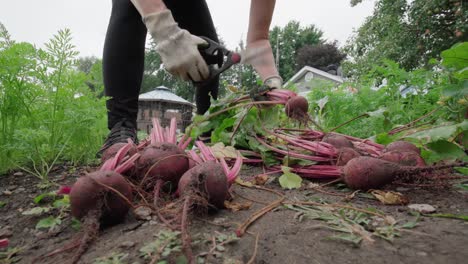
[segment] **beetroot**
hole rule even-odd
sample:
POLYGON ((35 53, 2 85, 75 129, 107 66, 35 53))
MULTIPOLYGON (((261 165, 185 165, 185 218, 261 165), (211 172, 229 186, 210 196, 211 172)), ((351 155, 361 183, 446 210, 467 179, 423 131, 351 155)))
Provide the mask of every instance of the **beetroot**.
POLYGON ((355 158, 349 161, 343 169, 343 175, 342 177, 347 186, 353 189, 360 189, 364 190, 378 188, 390 183, 395 179, 396 175, 399 171, 400 167, 398 164, 365 156, 360 156, 362 157, 355 158))
MULTIPOLYGON (((121 143, 119 143, 113 144, 113 145, 106 149, 103 153, 101 157, 101 162, 104 162, 109 159, 115 156, 118 151, 128 143, 119 142, 121 143)), ((129 150, 129 154, 132 155, 138 152, 135 146, 131 146, 133 147, 129 150)))
POLYGON ((421 150, 418 147, 411 143, 406 141, 396 141, 389 144, 384 148, 383 152, 396 151, 401 151, 399 152, 406 151, 411 151, 415 152, 420 155, 421 154, 421 150))
POLYGON ((309 107, 307 99, 301 96, 294 96, 289 99, 286 103, 285 108, 286 113, 288 117, 303 121, 308 119, 308 107, 309 107))
POLYGON ((459 164, 451 164, 435 166, 418 167, 408 166, 403 166, 396 163, 372 157, 362 156, 350 160, 343 168, 341 177, 348 187, 355 189, 360 189, 364 190, 381 188, 381 187, 394 181, 400 177, 413 177, 421 174, 425 172, 433 172, 439 170, 451 168, 458 166, 465 166, 467 162, 459 164))
POLYGON ((423 158, 417 153, 413 151, 387 151, 380 156, 380 159, 392 162, 397 163, 404 166, 418 166, 422 167, 427 165, 426 164, 423 158))
POLYGON ((336 164, 338 166, 342 166, 346 165, 349 161, 357 157, 361 156, 359 152, 358 152, 352 148, 346 147, 342 147, 344 148, 340 148, 336 164))
POLYGON ((89 174, 78 179, 73 186, 70 193, 71 215, 83 222, 83 235, 80 241, 78 249, 70 263, 77 263, 89 246, 89 245, 98 235, 101 225, 115 224, 122 221, 129 210, 130 206, 127 202, 132 200, 132 189, 128 183, 121 174, 114 171, 104 171, 100 170, 89 174))
POLYGON ((182 243, 185 254, 190 263, 193 263, 193 255, 191 247, 191 240, 188 229, 188 213, 194 205, 199 213, 207 210, 209 206, 217 209, 224 208, 224 202, 228 196, 229 184, 228 179, 224 173, 224 169, 222 164, 210 160, 199 164, 187 171, 180 179, 177 192, 183 201, 183 205, 181 214, 181 225, 182 243))
POLYGON ((344 148, 345 147, 349 148, 353 148, 353 143, 345 137, 341 135, 331 133, 327 133, 322 139, 322 142, 325 142, 333 146, 338 149, 344 148))
POLYGON ((71 214, 76 218, 83 221, 83 235, 77 246, 79 247, 74 257, 72 258, 71 263, 77 263, 87 249, 89 245, 98 235, 101 224, 105 225, 118 223, 122 221, 130 208, 132 200, 132 187, 121 174, 133 168, 140 155, 137 153, 131 156, 126 156, 134 145, 129 139, 128 143, 122 146, 113 157, 104 162, 99 170, 88 174, 78 179, 71 188, 70 197, 71 214))
POLYGON ((176 186, 180 178, 189 168, 189 161, 184 151, 181 150, 177 145, 170 143, 155 143, 148 146, 140 152, 141 156, 137 162, 136 166, 138 172, 135 176, 142 186, 146 186, 150 185, 153 186, 157 179, 166 182, 171 182, 175 186, 176 186))
POLYGON ((192 168, 185 172, 178 182, 178 186, 177 193, 180 197, 183 204, 179 215, 181 220, 181 226, 182 246, 189 263, 193 263, 193 254, 191 248, 191 241, 188 229, 188 216, 190 211, 195 207, 198 213, 206 211, 209 207, 217 209, 224 208, 224 201, 229 197, 229 189, 231 185, 236 179, 239 173, 243 163, 241 155, 237 151, 237 157, 231 169, 223 158, 216 158, 211 148, 207 146, 201 141, 196 141, 195 144, 200 152, 198 155, 195 150, 190 150, 188 153, 196 165, 192 168))
POLYGON ((223 172, 223 168, 221 164, 214 161, 207 161, 196 166, 186 172, 179 181, 178 190, 180 196, 189 195, 200 195, 206 199, 208 203, 216 208, 224 208, 224 202, 228 196, 228 192, 229 186, 227 177, 223 172))
POLYGON ((71 215, 76 218, 82 221, 83 225, 82 233, 82 237, 78 240, 73 241, 71 245, 66 245, 61 249, 56 250, 44 256, 47 257, 72 248, 78 247, 77 251, 70 261, 73 264, 78 262, 89 246, 99 234, 99 231, 102 225, 116 224, 122 221, 132 205, 132 187, 121 174, 133 168, 140 155, 136 153, 130 156, 128 155, 130 150, 135 147, 134 143, 129 139, 127 144, 123 144, 112 157, 106 160, 97 171, 88 174, 78 179, 71 188, 69 195, 70 199, 71 215))
POLYGON ((132 200, 132 190, 129 184, 121 174, 113 171, 95 171, 78 179, 71 189, 70 195, 71 213, 75 218, 80 219, 84 218, 93 209, 102 209, 101 218, 101 222, 108 224, 114 224, 122 221, 129 209, 129 204, 120 196, 112 190, 110 188, 114 189, 129 200, 132 200), (99 200, 103 200, 103 208, 96 208, 97 202, 99 200))

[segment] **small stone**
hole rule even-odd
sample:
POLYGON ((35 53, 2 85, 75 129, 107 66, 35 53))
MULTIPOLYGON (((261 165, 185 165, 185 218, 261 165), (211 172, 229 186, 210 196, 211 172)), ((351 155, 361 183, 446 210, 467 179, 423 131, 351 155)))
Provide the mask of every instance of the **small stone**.
POLYGON ((8 187, 7 188, 8 191, 12 191, 16 189, 18 186, 16 185, 12 185, 8 187))
POLYGON ((23 172, 19 171, 20 172, 16 172, 12 175, 15 176, 22 176, 25 174, 23 172))
POLYGON ((11 191, 7 190, 6 190, 2 192, 4 193, 3 194, 7 196, 9 196, 13 193, 11 191))
POLYGON ((122 242, 120 245, 120 247, 125 248, 130 248, 134 246, 135 244, 135 242, 129 241, 124 241, 126 242, 122 242))
POLYGON ((424 252, 425 251, 422 251, 415 253, 419 256, 425 257, 428 256, 428 253, 424 252))
POLYGON ((154 220, 150 220, 149 223, 149 225, 157 225, 158 223, 158 222, 154 220))
POLYGON ((433 213, 437 210, 431 205, 427 204, 411 204, 407 207, 415 211, 422 213, 433 213))
POLYGON ((402 187, 397 187, 396 190, 398 192, 405 192, 410 190, 410 188, 402 187))
POLYGON ((151 220, 151 214, 152 212, 150 208, 148 207, 138 207, 138 208, 134 210, 135 217, 138 219, 145 220, 151 220))
POLYGON ((23 187, 21 187, 17 189, 16 192, 19 193, 24 192, 26 189, 23 187))

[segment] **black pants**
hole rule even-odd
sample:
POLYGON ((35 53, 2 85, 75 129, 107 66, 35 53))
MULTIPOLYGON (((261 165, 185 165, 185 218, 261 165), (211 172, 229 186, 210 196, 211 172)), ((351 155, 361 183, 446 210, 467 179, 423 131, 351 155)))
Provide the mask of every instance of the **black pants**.
MULTIPOLYGON (((139 13, 129 0, 112 0, 112 10, 104 45, 103 60, 103 76, 106 96, 110 97, 106 104, 108 112, 108 126, 110 130, 118 122, 122 120, 128 120, 136 126, 136 122, 138 110, 138 98, 142 81, 144 67, 145 45, 147 30, 139 13)), ((187 30, 194 35, 207 37, 218 42, 217 34, 208 8, 205 0, 164 0, 165 4, 169 8, 180 27, 187 30)), ((196 87, 196 96, 197 114, 204 114, 210 106, 210 94, 215 99, 217 98, 219 82, 219 77, 203 87, 196 87)))

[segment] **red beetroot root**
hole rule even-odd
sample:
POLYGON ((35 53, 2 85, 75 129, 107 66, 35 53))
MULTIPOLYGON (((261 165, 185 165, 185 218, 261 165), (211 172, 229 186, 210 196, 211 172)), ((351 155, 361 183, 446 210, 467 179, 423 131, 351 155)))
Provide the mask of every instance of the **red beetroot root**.
POLYGON ((308 107, 309 107, 307 99, 301 96, 296 96, 291 98, 286 102, 285 109, 286 113, 288 117, 303 121, 308 119, 308 107))
POLYGON ((422 157, 417 153, 413 151, 387 151, 380 156, 380 159, 392 162, 399 164, 403 166, 417 166, 422 167, 426 166, 426 163, 422 157))
POLYGON ((178 189, 179 194, 182 198, 185 195, 199 195, 205 198, 209 204, 219 209, 224 207, 224 202, 227 198, 229 194, 229 186, 227 178, 223 171, 223 168, 221 164, 214 161, 208 161, 203 163, 202 163, 187 171, 182 177, 179 182, 178 189))
POLYGON ((406 141, 396 141, 389 144, 384 148, 383 152, 396 151, 401 151, 399 152, 407 151, 411 151, 415 152, 420 155, 421 154, 421 150, 418 147, 411 143, 406 141))
POLYGON ((101 222, 105 224, 114 224, 123 220, 129 209, 130 205, 121 196, 109 188, 112 188, 130 201, 132 200, 132 190, 130 185, 121 174, 111 171, 95 171, 78 179, 72 188, 70 194, 71 214, 78 219, 82 219, 93 209, 102 209, 100 208, 96 208, 97 201, 103 200, 103 206, 101 216, 101 222))
MULTIPOLYGON (((128 144, 126 143, 116 143, 108 148, 104 151, 101 157, 101 162, 104 162, 109 159, 114 157, 120 149, 126 145, 128 144)), ((132 146, 132 147, 128 152, 129 155, 131 156, 138 152, 136 146, 132 146)))
POLYGON ((125 217, 130 207, 128 202, 132 200, 132 190, 129 184, 120 173, 113 171, 106 171, 100 170, 91 173, 78 179, 73 186, 70 193, 71 214, 76 218, 83 221, 83 235, 79 244, 79 248, 72 259, 70 263, 77 263, 90 245, 98 235, 101 223, 105 225, 110 224, 115 224, 122 221, 125 217))
POLYGON ((349 188, 366 190, 371 189, 378 189, 394 181, 400 177, 413 177, 421 175, 425 172, 433 172, 444 169, 452 168, 458 166, 466 165, 466 163, 460 164, 454 164, 435 166, 420 167, 404 166, 391 162, 367 156, 362 156, 350 160, 344 167, 342 171, 342 178, 349 188))
POLYGON ((340 148, 336 164, 338 166, 342 166, 346 165, 349 161, 357 157, 361 156, 360 153, 355 150, 355 149, 347 147, 340 148))
POLYGON ((170 143, 156 143, 147 147, 141 151, 141 156, 137 161, 137 175, 135 175, 136 179, 140 182, 141 186, 145 188, 152 188, 156 182, 156 180, 161 180, 165 182, 171 182, 173 186, 177 186, 177 184, 182 175, 189 169, 189 161, 184 151, 181 150, 177 145, 170 143))
POLYGON ((338 149, 345 148, 354 148, 353 145, 353 143, 345 137, 341 135, 330 133, 328 134, 327 134, 323 137, 322 142, 324 142, 328 143, 338 149))

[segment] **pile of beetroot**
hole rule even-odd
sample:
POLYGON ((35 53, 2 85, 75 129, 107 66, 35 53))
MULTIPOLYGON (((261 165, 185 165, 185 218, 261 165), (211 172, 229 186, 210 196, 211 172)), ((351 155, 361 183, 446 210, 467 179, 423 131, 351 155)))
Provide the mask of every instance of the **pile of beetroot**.
MULTIPOLYGON (((442 177, 434 177, 442 170, 465 165, 461 163, 435 166, 427 166, 421 155, 420 149, 410 142, 402 141, 397 141, 385 146, 371 141, 337 133, 330 133, 304 128, 300 129, 282 128, 272 129, 251 130, 246 133, 253 138, 278 161, 277 165, 269 165, 258 157, 264 157, 263 153, 258 153, 260 148, 250 149, 258 152, 254 153, 245 150, 241 150, 246 158, 244 162, 253 165, 262 165, 267 173, 281 173, 281 167, 287 159, 293 160, 287 163, 291 171, 304 178, 313 179, 341 179, 349 188, 365 190, 381 188, 386 185, 398 181, 412 182, 438 179, 442 177)), ((275 89, 264 92, 262 100, 256 104, 270 105, 275 104, 284 106, 285 113, 292 123, 296 119, 301 126, 313 122, 308 113, 308 103, 306 99, 292 91, 284 89, 275 89)), ((236 103, 249 100, 246 96, 236 101, 236 103)))
MULTIPOLYGON (((463 163, 457 163, 432 166, 427 166, 421 155, 420 149, 410 142, 404 141, 396 141, 386 146, 370 141, 336 133, 324 133, 310 129, 277 129, 273 131, 267 131, 268 136, 256 136, 258 142, 271 151, 278 160, 295 159, 290 163, 291 171, 305 178, 318 180, 323 179, 330 180, 339 179, 345 183, 349 188, 362 190, 377 189, 381 188, 388 184, 403 180, 407 183, 418 181, 429 181, 442 178, 437 175, 442 170, 467 165, 463 163), (300 165, 297 160, 307 161, 309 165, 300 165)), ((281 172, 281 165, 265 167, 268 173, 281 172)))
MULTIPOLYGON (((107 150, 102 157, 103 164, 100 169, 81 178, 73 185, 70 197, 73 216, 83 221, 85 229, 74 262, 78 260, 92 240, 98 233, 100 226, 123 221, 129 210, 142 206, 150 208, 168 227, 181 230, 184 251, 190 263, 193 263, 188 226, 190 213, 202 213, 223 208, 226 200, 230 199, 230 188, 238 175, 243 164, 255 166, 263 166, 266 174, 281 173, 281 165, 287 160, 291 171, 306 179, 342 180, 349 188, 366 190, 380 188, 390 183, 400 180, 410 181, 417 178, 426 178, 438 171, 460 165, 454 164, 435 166, 427 166, 418 148, 409 142, 398 141, 385 146, 374 142, 336 133, 326 133, 307 128, 297 129, 285 128, 263 129, 261 133, 253 130, 248 132, 250 137, 279 162, 274 165, 268 165, 262 158, 264 153, 258 153, 258 149, 239 149, 237 158, 216 157, 211 148, 200 141, 191 142, 191 138, 185 135, 181 138, 177 138, 176 129, 176 120, 172 119, 168 127, 162 127, 158 119, 153 119, 153 128, 150 135, 137 146, 131 142, 117 144, 107 150)), ((299 121, 303 125, 311 120, 308 114, 308 104, 306 99, 289 90, 273 89, 262 94, 265 101, 254 102, 250 105, 284 105, 286 116, 299 121)), ((242 106, 250 98, 240 98, 235 102, 242 106)))
POLYGON ((118 144, 105 152, 102 157, 103 165, 96 171, 88 174, 78 179, 71 189, 70 198, 72 215, 83 222, 84 230, 79 243, 75 245, 79 247, 72 262, 76 263, 103 226, 118 223, 124 220, 129 210, 143 206, 150 209, 166 223, 170 228, 182 230, 184 250, 191 263, 192 257, 188 230, 189 213, 206 212, 223 208, 225 200, 230 199, 229 190, 238 175, 242 165, 240 153, 236 159, 216 158, 210 148, 200 141, 195 141, 196 148, 187 149, 192 139, 185 137, 178 140, 176 134, 176 120, 172 119, 169 127, 162 128, 158 119, 153 119, 153 128, 149 137, 137 145, 131 142, 118 144))

